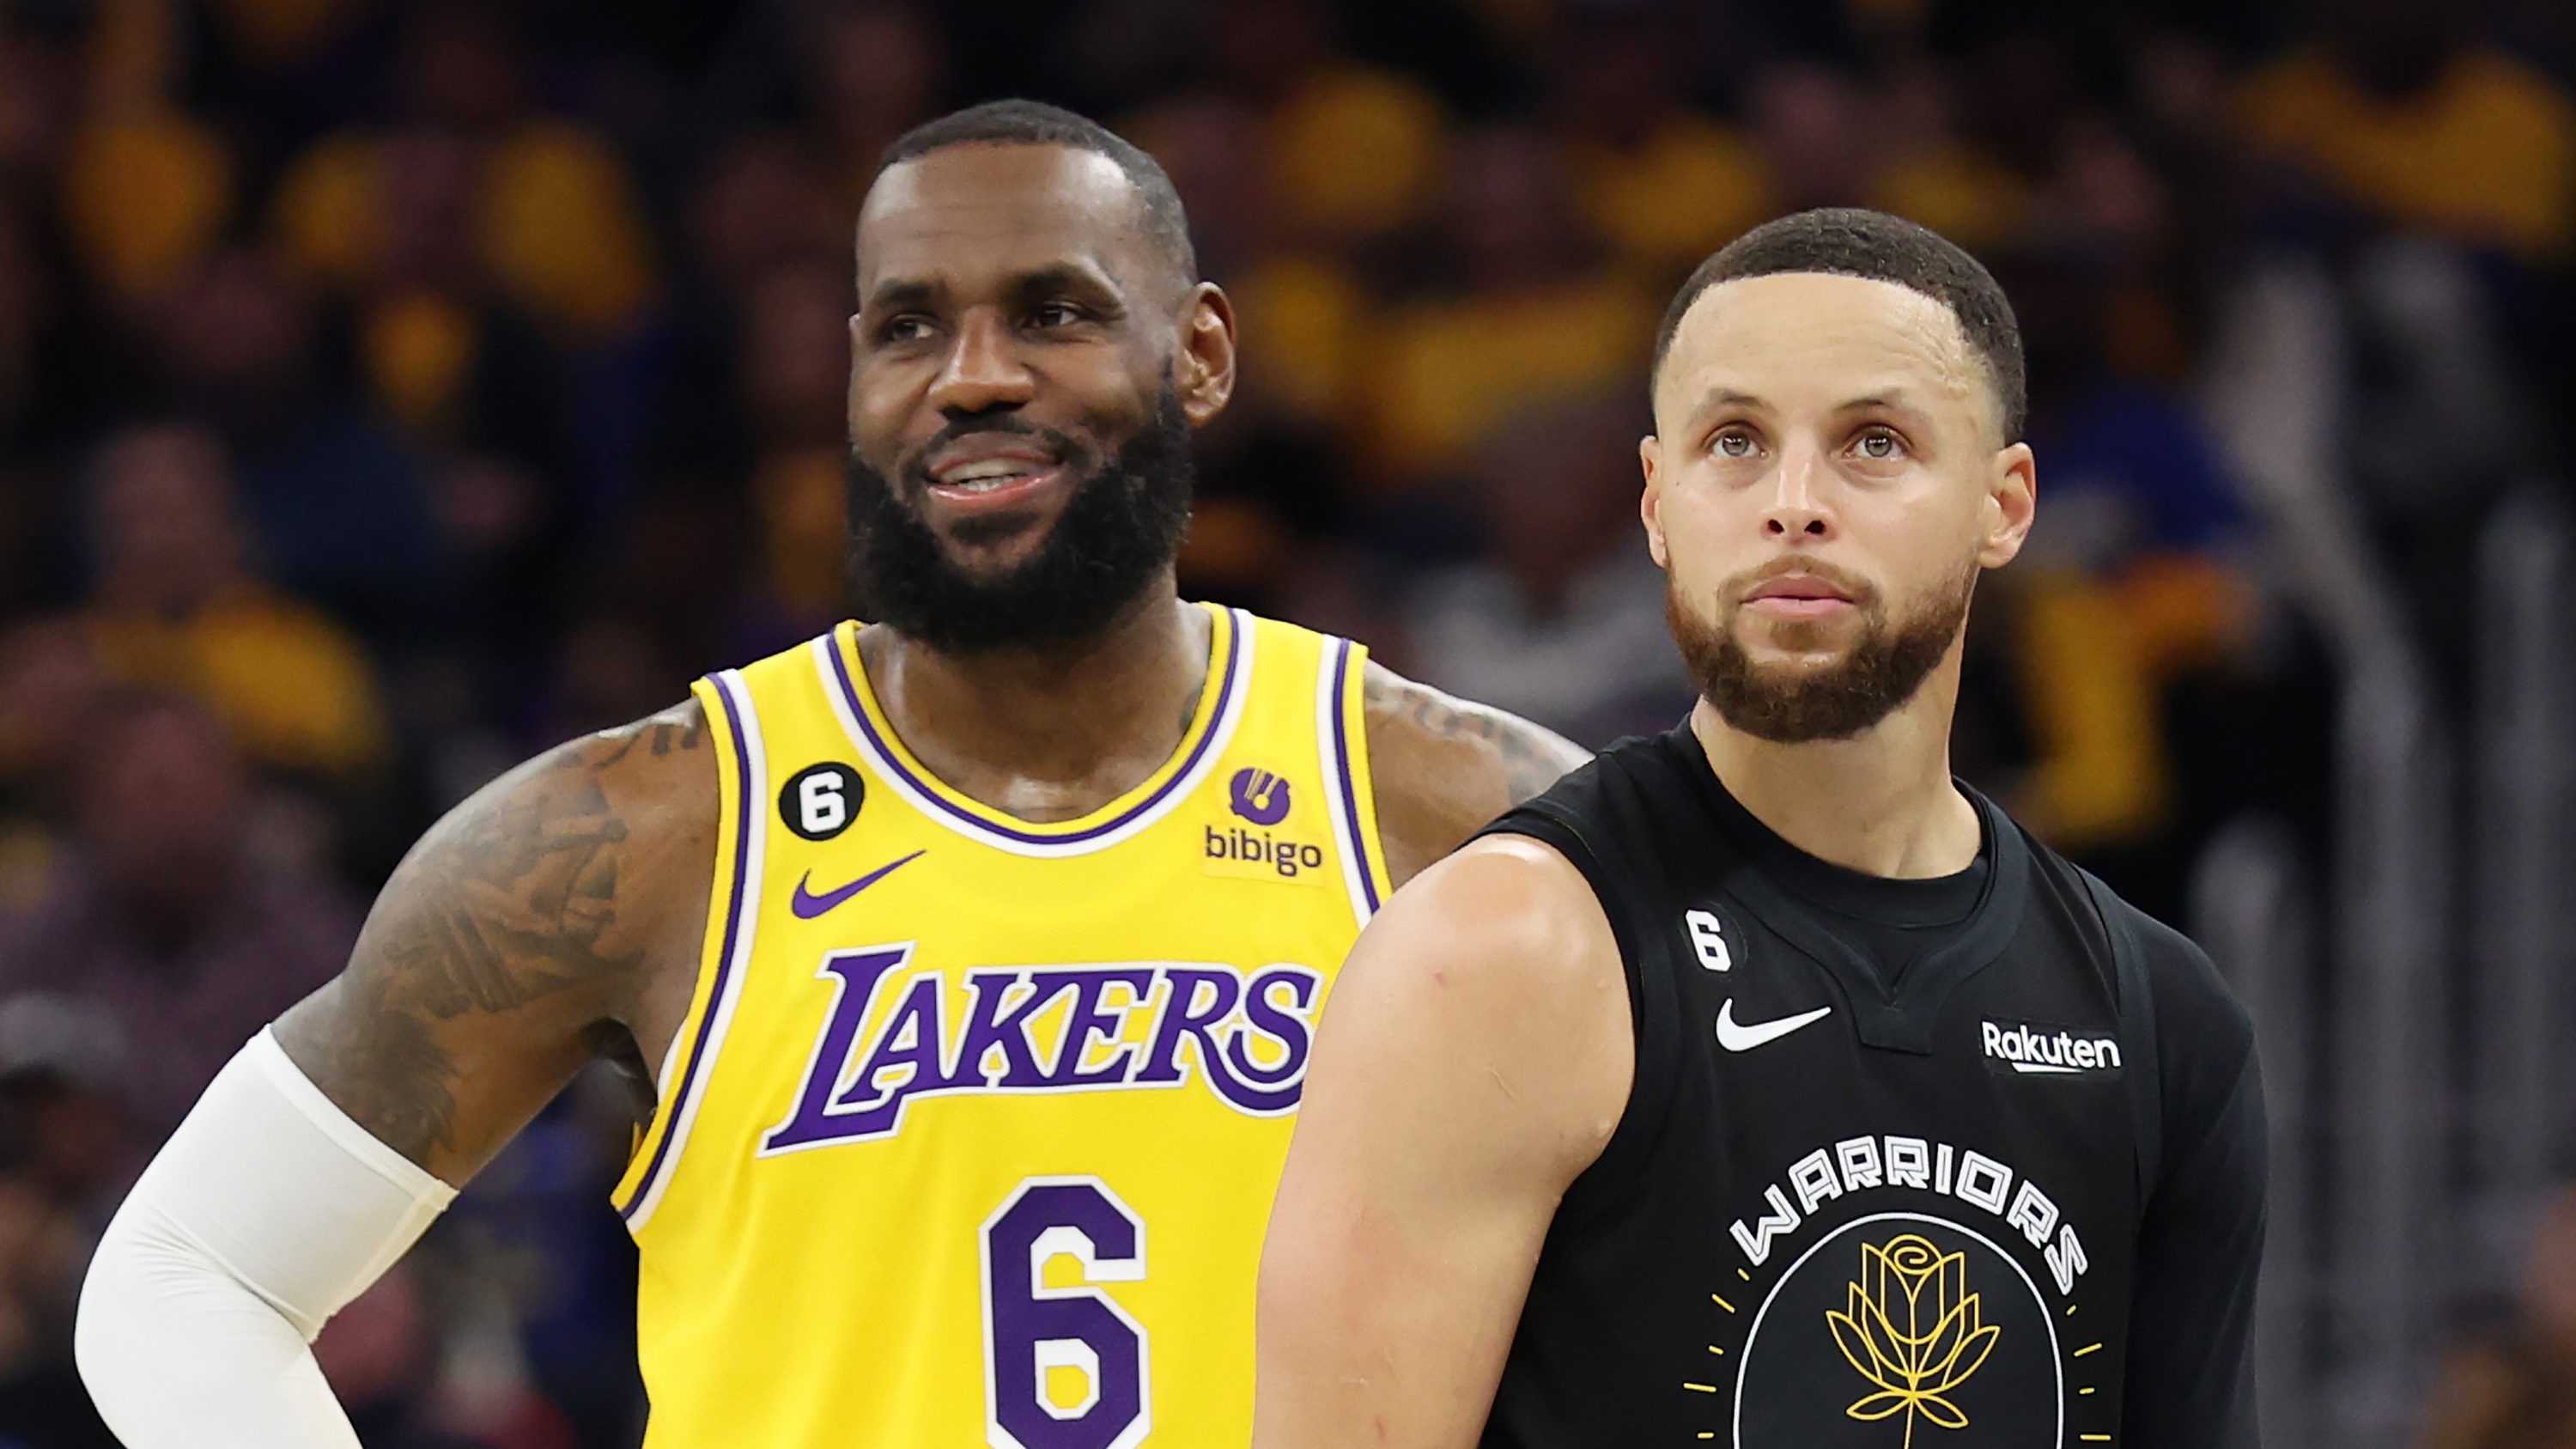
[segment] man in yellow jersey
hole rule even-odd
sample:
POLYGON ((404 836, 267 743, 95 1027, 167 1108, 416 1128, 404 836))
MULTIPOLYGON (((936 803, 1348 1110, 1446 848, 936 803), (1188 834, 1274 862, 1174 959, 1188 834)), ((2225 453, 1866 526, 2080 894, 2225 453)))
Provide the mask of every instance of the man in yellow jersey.
POLYGON ((1349 642, 1177 598, 1173 562, 1189 506, 1189 432, 1224 408, 1236 378, 1231 306, 1196 274, 1178 197, 1149 157, 1078 116, 1010 101, 934 121, 892 148, 860 215, 850 405, 854 583, 871 619, 709 680, 669 713, 557 748, 486 788, 434 828, 387 885, 347 972, 244 1047, 146 1174, 106 1235, 83 1298, 79 1360, 110 1425, 135 1449, 355 1445, 305 1346, 586 1062, 605 1057, 632 1075, 647 1121, 617 1202, 641 1248, 640 1346, 656 1446, 1002 1446, 1031 1449, 1243 1444, 1249 1436, 1254 1268, 1316 1017, 1341 957, 1383 895, 1579 759, 1554 735, 1395 678, 1349 642))

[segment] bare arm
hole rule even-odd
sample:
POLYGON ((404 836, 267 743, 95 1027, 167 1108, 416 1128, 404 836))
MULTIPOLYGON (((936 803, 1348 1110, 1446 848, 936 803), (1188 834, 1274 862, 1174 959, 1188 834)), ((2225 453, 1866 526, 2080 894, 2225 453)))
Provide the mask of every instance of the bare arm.
POLYGON ((717 775, 702 709, 693 701, 632 725, 560 745, 486 787, 437 824, 409 854, 378 899, 345 972, 280 1018, 275 1032, 292 1061, 342 1110, 380 1140, 451 1184, 465 1184, 592 1058, 621 1059, 649 1094, 646 1052, 658 1053, 686 1001, 705 924, 717 812, 717 775))
POLYGON ((1587 883, 1561 855, 1531 840, 1483 839, 1425 872, 1372 921, 1343 971, 1318 1036, 1292 1148, 1270 1225, 1260 1280, 1255 1449, 1469 1449, 1479 1438, 1545 1234, 1567 1185, 1601 1153, 1624 1110, 1633 1072, 1632 1020, 1615 939, 1587 883))
POLYGON ((1473 832, 1509 808, 1536 795, 1591 757, 1588 751, 1551 731, 1511 714, 1457 698, 1370 663, 1364 683, 1364 704, 1382 842, 1394 884, 1402 885, 1464 842, 1473 832))

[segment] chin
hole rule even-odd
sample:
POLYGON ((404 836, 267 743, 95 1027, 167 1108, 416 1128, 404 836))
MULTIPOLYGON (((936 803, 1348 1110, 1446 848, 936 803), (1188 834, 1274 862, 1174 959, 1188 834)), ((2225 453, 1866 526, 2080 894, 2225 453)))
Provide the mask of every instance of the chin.
POLYGON ((1736 632, 1736 642, 1747 658, 1765 670, 1800 676, 1830 671, 1843 665, 1852 657, 1857 631, 1828 624, 1805 621, 1757 622, 1736 632))

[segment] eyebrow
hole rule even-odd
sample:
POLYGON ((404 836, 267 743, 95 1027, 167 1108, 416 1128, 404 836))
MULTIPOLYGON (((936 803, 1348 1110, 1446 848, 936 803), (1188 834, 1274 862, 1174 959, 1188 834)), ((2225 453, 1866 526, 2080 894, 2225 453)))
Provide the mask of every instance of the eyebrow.
POLYGON ((1919 413, 1924 410, 1900 388, 1847 400, 1833 410, 1838 414, 1872 410, 1911 412, 1919 413))
POLYGON ((920 279, 898 278, 882 281, 862 304, 862 310, 871 312, 932 305, 944 296, 947 289, 942 285, 920 279))
MULTIPOLYGON (((1902 388, 1880 391, 1845 400, 1831 410, 1836 416, 1873 410, 1922 414, 1925 410, 1910 398, 1902 388)), ((1761 397, 1728 388, 1718 388, 1706 393, 1688 416, 1695 421, 1715 411, 1732 407, 1764 409, 1769 406, 1761 397)))
MULTIPOLYGON (((1113 284, 1093 270, 1071 263, 1058 263, 1012 274, 1004 280, 1002 291, 1012 305, 1020 306, 1051 295, 1076 294, 1108 308, 1123 310, 1123 296, 1113 284)), ((923 278, 891 278, 880 282, 863 304, 862 311, 875 313, 908 308, 937 306, 950 295, 946 283, 923 278)))

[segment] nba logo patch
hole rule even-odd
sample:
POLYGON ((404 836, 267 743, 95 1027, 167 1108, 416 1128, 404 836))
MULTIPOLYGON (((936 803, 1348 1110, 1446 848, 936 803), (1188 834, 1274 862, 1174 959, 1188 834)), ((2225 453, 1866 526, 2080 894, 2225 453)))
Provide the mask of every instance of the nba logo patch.
POLYGON ((1327 858, 1316 833, 1297 828, 1292 819, 1301 795, 1284 776, 1249 765, 1232 773, 1226 788, 1227 811, 1220 821, 1203 826, 1203 866, 1207 874, 1257 880, 1323 885, 1327 858))

